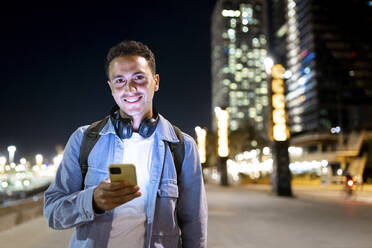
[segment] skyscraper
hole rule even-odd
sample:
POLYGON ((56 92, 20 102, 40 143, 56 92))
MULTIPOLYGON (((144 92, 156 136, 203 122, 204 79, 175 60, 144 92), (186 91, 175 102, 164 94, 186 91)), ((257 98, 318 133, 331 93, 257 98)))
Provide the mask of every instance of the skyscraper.
POLYGON ((332 128, 346 132, 353 130, 372 129, 372 68, 372 10, 371 1, 354 0, 342 1, 304 0, 299 1, 291 0, 273 0, 273 9, 277 11, 273 18, 280 21, 281 15, 278 6, 285 6, 286 22, 277 22, 283 25, 274 27, 276 57, 283 61, 283 50, 287 55, 287 67, 294 75, 287 81, 288 91, 286 98, 291 135, 312 132, 318 132, 329 133, 332 128), (278 49, 278 47, 284 48, 283 43, 286 49, 278 49))
POLYGON ((368 177, 372 178, 372 43, 372 1, 362 0, 329 1, 319 0, 270 0, 272 9, 271 50, 277 63, 282 63, 292 74, 287 82, 286 104, 291 135, 291 145, 304 147, 305 154, 299 160, 312 159, 309 161, 325 160, 335 176, 338 169, 349 170, 360 181, 363 173, 364 180, 368 177))
MULTIPOLYGON (((264 60, 267 56, 267 25, 266 2, 262 0, 219 0, 216 4, 212 18, 212 113, 215 107, 227 108, 230 115, 230 130, 236 130, 246 121, 256 128, 263 136, 267 136, 267 104, 268 106, 267 74, 264 64, 264 60)), ((212 122, 213 129, 216 130, 215 117, 212 122)))

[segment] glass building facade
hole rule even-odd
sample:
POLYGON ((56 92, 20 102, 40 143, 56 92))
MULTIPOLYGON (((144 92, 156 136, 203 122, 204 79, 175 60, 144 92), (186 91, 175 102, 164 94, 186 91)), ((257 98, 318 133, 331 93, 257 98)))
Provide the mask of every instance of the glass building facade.
POLYGON ((273 20, 271 33, 273 37, 272 50, 278 62, 283 64, 292 72, 292 76, 287 81, 286 103, 291 135, 313 132, 329 133, 333 130, 341 130, 347 132, 354 130, 372 129, 372 41, 371 37, 372 31, 372 1, 339 1, 305 0, 298 1, 292 0, 272 0, 273 20))
MULTIPOLYGON (((264 60, 267 56, 268 43, 267 40, 267 18, 265 1, 255 0, 248 1, 236 0, 219 0, 216 4, 212 18, 212 114, 215 107, 222 107, 228 110, 230 117, 229 130, 235 130, 239 128, 242 123, 247 121, 259 131, 266 135, 267 131, 267 116, 268 96, 267 79, 268 75, 265 69, 264 60)), ((212 128, 216 130, 215 118, 213 114, 212 128)))

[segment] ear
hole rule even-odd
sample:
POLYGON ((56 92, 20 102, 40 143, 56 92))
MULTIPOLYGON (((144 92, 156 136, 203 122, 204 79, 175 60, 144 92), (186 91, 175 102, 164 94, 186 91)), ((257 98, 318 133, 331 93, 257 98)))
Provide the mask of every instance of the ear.
POLYGON ((154 90, 157 91, 159 90, 159 83, 160 79, 159 74, 155 74, 154 76, 155 84, 154 90))
POLYGON ((107 82, 111 90, 112 92, 113 90, 112 85, 109 80, 107 82))

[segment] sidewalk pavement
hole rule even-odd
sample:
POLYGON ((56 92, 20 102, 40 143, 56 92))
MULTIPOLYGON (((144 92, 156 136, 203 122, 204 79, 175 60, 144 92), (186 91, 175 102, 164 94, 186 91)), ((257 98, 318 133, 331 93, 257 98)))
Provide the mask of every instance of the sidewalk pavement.
MULTIPOLYGON (((329 187, 325 188, 314 186, 293 186, 294 197, 278 197, 272 194, 270 185, 251 185, 224 187, 216 185, 206 185, 209 209, 208 248, 252 248, 269 248, 273 247, 298 248, 348 248, 352 247, 363 248, 372 248, 370 234, 372 230, 372 191, 364 191, 357 194, 355 199, 344 199, 339 187, 329 187)), ((68 247, 69 240, 72 234, 72 230, 57 231, 49 228, 43 217, 38 217, 28 222, 12 228, 6 231, 0 232, 1 248, 59 248, 68 247)))

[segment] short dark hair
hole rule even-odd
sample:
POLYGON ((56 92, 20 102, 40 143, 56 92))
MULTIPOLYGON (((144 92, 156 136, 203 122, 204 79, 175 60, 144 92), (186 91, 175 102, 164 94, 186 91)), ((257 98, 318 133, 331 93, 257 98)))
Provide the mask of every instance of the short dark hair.
POLYGON ((147 61, 151 70, 155 75, 156 70, 155 57, 153 53, 149 48, 149 47, 142 43, 137 41, 123 41, 112 47, 109 51, 106 57, 105 70, 108 77, 109 77, 109 70, 110 62, 114 59, 118 57, 127 56, 139 56, 144 57, 147 61))

